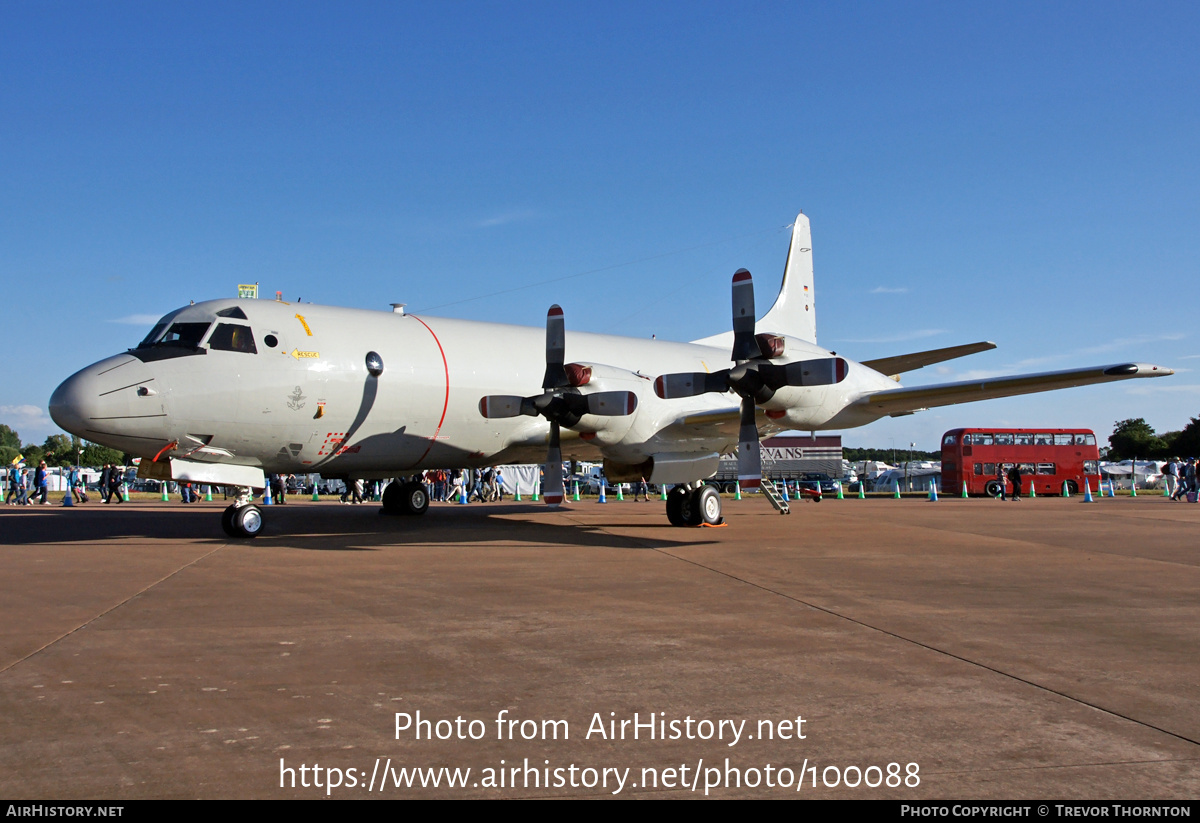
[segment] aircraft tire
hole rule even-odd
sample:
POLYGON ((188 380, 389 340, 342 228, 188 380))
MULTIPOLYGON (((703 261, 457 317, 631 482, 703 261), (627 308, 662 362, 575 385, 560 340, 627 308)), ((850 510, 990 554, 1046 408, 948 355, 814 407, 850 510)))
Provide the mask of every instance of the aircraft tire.
POLYGON ((668 493, 666 504, 667 516, 670 523, 674 526, 684 526, 688 524, 684 521, 683 513, 684 503, 689 497, 687 490, 681 487, 676 487, 668 493))
POLYGON ((407 513, 404 509, 402 500, 403 496, 403 492, 401 489, 401 483, 395 481, 388 484, 384 489, 381 495, 382 513, 389 515, 402 515, 407 513))
POLYGON ((721 512, 722 505, 719 492, 709 484, 692 493, 692 508, 694 512, 693 518, 697 521, 688 525, 699 525, 703 524, 716 525, 722 521, 721 512))
POLYGON ((236 532, 235 536, 248 539, 257 537, 263 527, 263 518, 261 510, 256 505, 246 505, 236 509, 232 518, 232 524, 236 532))
POLYGON ((430 503, 428 491, 423 483, 412 481, 401 485, 400 490, 400 496, 401 508, 404 514, 416 516, 423 515, 428 510, 430 503))
POLYGON ((233 525, 233 517, 237 507, 235 505, 231 505, 222 511, 221 522, 223 530, 229 537, 237 537, 239 536, 233 525))

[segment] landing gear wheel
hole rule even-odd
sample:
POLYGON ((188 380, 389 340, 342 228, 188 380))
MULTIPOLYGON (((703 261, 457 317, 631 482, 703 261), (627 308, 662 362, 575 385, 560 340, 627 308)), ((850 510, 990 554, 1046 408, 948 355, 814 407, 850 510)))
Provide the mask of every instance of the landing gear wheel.
POLYGON ((239 536, 233 525, 233 518, 237 509, 237 505, 231 505, 222 511, 221 520, 222 527, 225 533, 231 537, 237 537, 239 536))
POLYGON ((721 511, 722 505, 719 492, 713 487, 709 485, 705 485, 692 494, 692 507, 696 523, 689 525, 716 525, 722 522, 721 511))
POLYGON ((235 531, 235 536, 243 538, 255 538, 260 532, 263 525, 263 518, 260 509, 254 505, 247 505, 236 509, 232 517, 232 525, 235 531))
POLYGON ((689 492, 683 487, 677 486, 668 493, 666 504, 667 516, 670 523, 674 526, 682 526, 687 525, 683 516, 683 509, 685 501, 689 498, 689 492))
POLYGON ((389 484, 385 489, 381 497, 383 507, 382 512, 389 515, 422 515, 428 510, 430 501, 428 491, 422 483, 414 481, 402 482, 397 481, 389 484))
POLYGON ((1003 492, 1003 488, 1000 482, 995 480, 989 480, 985 486, 985 492, 989 497, 997 498, 1001 496, 1003 492))
POLYGON ((430 499, 426 487, 420 482, 412 481, 401 485, 401 505, 405 514, 416 516, 422 515, 429 509, 430 499))

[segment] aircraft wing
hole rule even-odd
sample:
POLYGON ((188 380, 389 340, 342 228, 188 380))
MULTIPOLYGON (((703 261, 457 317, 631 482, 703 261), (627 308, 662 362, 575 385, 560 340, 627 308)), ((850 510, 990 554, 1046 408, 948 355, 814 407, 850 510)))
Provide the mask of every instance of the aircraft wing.
POLYGON ((862 397, 851 406, 866 407, 880 415, 898 415, 932 407, 1005 397, 1134 378, 1166 376, 1175 373, 1171 369, 1149 364, 1126 363, 1122 364, 967 381, 913 388, 901 388, 876 392, 862 397))
POLYGON ((997 348, 996 344, 988 340, 975 343, 955 346, 861 362, 866 366, 885 375, 892 376, 919 369, 926 366, 997 348))

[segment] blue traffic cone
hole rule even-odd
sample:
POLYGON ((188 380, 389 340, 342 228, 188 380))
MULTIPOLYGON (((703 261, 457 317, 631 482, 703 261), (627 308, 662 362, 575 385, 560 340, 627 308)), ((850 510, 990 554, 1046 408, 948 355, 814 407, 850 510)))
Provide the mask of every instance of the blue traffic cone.
POLYGON ((937 487, 935 482, 931 482, 929 491, 928 500, 931 502, 937 502, 938 498, 937 487))
POLYGON ((599 485, 599 490, 598 503, 607 503, 605 488, 605 483, 601 482, 599 485))
POLYGON ((1085 477, 1085 490, 1084 495, 1083 502, 1089 503, 1093 502, 1093 498, 1090 489, 1090 481, 1085 477))
POLYGON ((64 507, 72 507, 75 505, 74 503, 72 490, 68 486, 68 488, 64 497, 62 505, 64 507))

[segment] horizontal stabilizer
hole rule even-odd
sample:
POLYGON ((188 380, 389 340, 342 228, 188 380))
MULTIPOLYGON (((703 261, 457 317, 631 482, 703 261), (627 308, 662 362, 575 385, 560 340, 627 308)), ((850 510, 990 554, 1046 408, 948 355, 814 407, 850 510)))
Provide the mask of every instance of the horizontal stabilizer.
POLYGON ((1128 363, 1122 364, 958 382, 924 387, 900 388, 873 393, 858 400, 854 405, 867 408, 882 415, 896 415, 927 408, 1005 397, 1134 378, 1173 375, 1173 370, 1154 365, 1128 363))
POLYGON ((897 375, 916 370, 926 366, 997 348, 996 344, 989 341, 979 342, 867 361, 861 364, 876 371, 889 376, 897 375))

